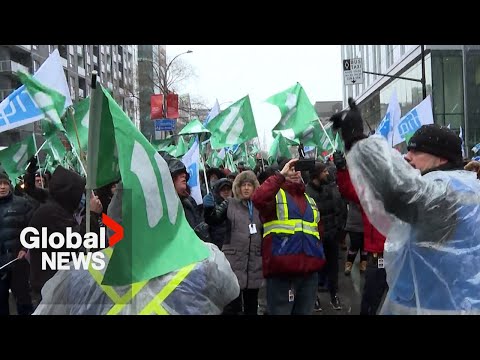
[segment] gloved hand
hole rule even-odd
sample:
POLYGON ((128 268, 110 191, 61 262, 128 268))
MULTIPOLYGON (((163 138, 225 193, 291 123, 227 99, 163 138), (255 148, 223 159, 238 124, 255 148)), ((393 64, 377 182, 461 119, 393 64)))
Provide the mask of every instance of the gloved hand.
POLYGON ((336 151, 333 155, 333 161, 337 169, 342 170, 340 169, 345 169, 347 164, 346 163, 346 159, 343 153, 339 151, 336 151))
POLYGON ((34 156, 29 159, 29 165, 27 168, 27 173, 31 174, 35 174, 38 169, 37 162, 37 158, 34 156))
POLYGON ((214 197, 212 193, 208 193, 203 199, 203 203, 204 207, 209 208, 215 207, 215 201, 214 197))
POLYGON ((350 111, 343 111, 335 114, 328 120, 333 123, 332 128, 341 130, 341 135, 344 141, 346 150, 350 150, 354 143, 359 140, 363 139, 368 137, 364 133, 363 120, 359 111, 353 98, 349 98, 348 101, 350 107, 350 111))

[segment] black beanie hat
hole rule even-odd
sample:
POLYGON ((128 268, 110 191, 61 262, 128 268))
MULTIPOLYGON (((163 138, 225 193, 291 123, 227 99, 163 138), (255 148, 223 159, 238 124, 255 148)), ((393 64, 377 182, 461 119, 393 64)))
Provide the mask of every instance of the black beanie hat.
POLYGON ((2 169, 0 169, 0 180, 6 180, 10 182, 10 180, 8 174, 2 169))
POLYGON ((414 150, 423 152, 443 158, 454 164, 461 163, 463 161, 461 148, 462 144, 460 137, 452 131, 447 128, 432 124, 430 125, 424 125, 416 131, 411 138, 407 148, 409 151, 414 150))

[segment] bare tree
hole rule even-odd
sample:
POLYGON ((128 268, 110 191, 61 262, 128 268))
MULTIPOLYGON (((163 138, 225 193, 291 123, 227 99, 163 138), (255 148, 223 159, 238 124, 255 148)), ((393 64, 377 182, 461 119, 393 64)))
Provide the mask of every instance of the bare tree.
MULTIPOLYGON (((150 105, 150 96, 154 93, 166 94, 173 92, 179 94, 183 92, 185 82, 193 80, 198 77, 194 68, 180 58, 174 58, 167 61, 162 61, 160 55, 156 54, 152 60, 147 59, 141 60, 150 62, 149 71, 142 74, 139 73, 138 79, 139 83, 136 92, 130 91, 128 95, 139 100, 139 107, 144 107, 148 108, 150 105), (152 93, 147 94, 141 89, 151 89, 152 93)), ((190 95, 189 105, 184 102, 179 102, 179 109, 189 114, 193 117, 203 117, 205 112, 208 112, 209 107, 205 104, 205 100, 199 96, 194 96, 190 95)))

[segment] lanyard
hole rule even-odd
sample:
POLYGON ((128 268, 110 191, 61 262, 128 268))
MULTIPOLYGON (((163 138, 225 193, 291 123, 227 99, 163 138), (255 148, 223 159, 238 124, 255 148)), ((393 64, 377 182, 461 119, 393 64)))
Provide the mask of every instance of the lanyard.
POLYGON ((253 224, 253 204, 251 200, 248 200, 247 202, 249 214, 250 223, 253 224))

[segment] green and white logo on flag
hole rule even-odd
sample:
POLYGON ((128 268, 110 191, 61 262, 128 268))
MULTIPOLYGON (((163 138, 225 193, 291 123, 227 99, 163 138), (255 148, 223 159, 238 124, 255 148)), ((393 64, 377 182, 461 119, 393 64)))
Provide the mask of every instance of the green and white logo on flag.
POLYGON ((267 99, 266 101, 278 107, 281 113, 281 117, 279 123, 272 129, 273 137, 275 137, 277 133, 281 132, 283 136, 290 139, 297 138, 301 138, 303 131, 307 129, 313 120, 317 120, 318 116, 313 106, 301 85, 298 82, 296 85, 282 92, 276 94, 267 99))
POLYGON ((247 95, 223 111, 207 123, 206 128, 211 132, 211 136, 210 140, 212 149, 219 149, 225 147, 243 143, 258 136, 249 96, 247 95))
POLYGON ((35 155, 36 150, 33 135, 26 138, 22 141, 18 143, 11 145, 7 148, 0 151, 0 163, 8 175, 14 186, 17 184, 16 178, 25 174, 28 161, 31 157, 35 155))
POLYGON ((46 143, 44 147, 43 148, 53 159, 60 163, 62 163, 65 157, 67 152, 62 142, 59 138, 56 133, 52 134, 45 139, 46 143))
POLYGON ((66 97, 59 92, 46 86, 25 72, 19 71, 17 74, 20 80, 25 86, 28 92, 35 102, 45 115, 46 120, 50 121, 59 131, 66 132, 61 121, 61 117, 64 111, 64 106, 66 97))
MULTIPOLYGON (((151 279, 203 260, 209 256, 209 251, 205 244, 197 236, 186 220, 182 205, 176 193, 167 163, 156 150, 138 130, 111 96, 101 85, 97 83, 97 88, 94 92, 95 97, 100 96, 102 105, 101 127, 104 121, 111 121, 110 133, 104 131, 100 132, 99 143, 103 145, 106 138, 114 139, 118 153, 118 160, 123 186, 131 195, 122 197, 122 225, 125 231, 124 239, 115 245, 112 256, 105 273, 103 284, 120 286, 151 279), (109 116, 105 113, 108 108, 109 116)), ((112 160, 98 155, 96 162, 101 169, 111 165, 112 160)), ((96 128, 97 114, 91 114, 90 127, 96 128)))

